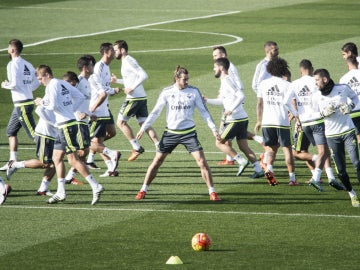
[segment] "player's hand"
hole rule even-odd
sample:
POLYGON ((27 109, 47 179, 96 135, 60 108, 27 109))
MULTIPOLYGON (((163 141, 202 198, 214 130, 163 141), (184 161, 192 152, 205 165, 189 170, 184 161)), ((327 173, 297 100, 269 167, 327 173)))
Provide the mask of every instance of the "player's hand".
POLYGON ((140 129, 136 136, 136 139, 139 140, 140 140, 143 135, 145 131, 141 129, 140 129))
POLYGON ((130 94, 133 90, 134 89, 128 88, 124 88, 123 90, 125 94, 130 94))
POLYGON ((255 133, 258 133, 261 127, 261 123, 259 122, 257 122, 254 128, 255 133))
POLYGON ((352 108, 351 104, 343 103, 342 102, 339 106, 339 109, 342 114, 347 114, 351 112, 352 108))
POLYGON ((34 100, 35 105, 39 106, 40 105, 41 105, 42 98, 38 97, 34 100))
POLYGON ((219 133, 217 132, 219 131, 213 131, 213 134, 217 141, 221 141, 221 137, 219 133))
POLYGON ((115 95, 116 94, 118 94, 121 90, 121 88, 117 87, 118 88, 114 88, 115 95))
POLYGON ((2 82, 1 85, 2 88, 6 88, 5 87, 8 82, 7 80, 6 80, 2 82))
POLYGON ((111 83, 117 83, 117 78, 115 74, 113 73, 112 72, 111 79, 111 83))
POLYGON ((323 117, 327 117, 333 114, 334 112, 335 114, 336 109, 333 104, 330 105, 324 108, 323 109, 320 113, 321 116, 323 117))

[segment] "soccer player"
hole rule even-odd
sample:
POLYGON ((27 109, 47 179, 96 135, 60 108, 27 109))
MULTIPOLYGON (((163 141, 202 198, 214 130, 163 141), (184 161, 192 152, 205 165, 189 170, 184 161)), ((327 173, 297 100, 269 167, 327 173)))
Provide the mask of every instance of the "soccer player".
POLYGON ((99 153, 107 166, 107 170, 99 177, 117 176, 118 174, 117 169, 119 160, 121 156, 120 151, 112 150, 105 146, 104 142, 106 134, 108 121, 111 119, 110 116, 108 100, 108 96, 117 94, 120 90, 119 88, 110 88, 111 75, 109 66, 114 58, 114 51, 112 43, 101 43, 100 48, 101 60, 96 63, 95 65, 93 74, 89 77, 89 81, 91 89, 91 96, 89 110, 91 116, 89 122, 91 143, 90 148, 92 150, 99 153))
MULTIPOLYGON (((12 99, 14 106, 14 108, 7 126, 7 134, 9 141, 10 154, 9 161, 17 160, 18 141, 17 134, 21 127, 23 127, 26 133, 31 140, 34 140, 35 121, 32 114, 34 108, 33 93, 40 85, 36 78, 35 71, 33 65, 21 57, 21 54, 23 49, 23 45, 21 41, 17 39, 9 40, 8 53, 11 59, 7 66, 7 79, 1 83, 1 87, 11 91, 12 99)), ((5 164, 0 170, 6 171, 9 164, 5 164)))
POLYGON ((271 75, 267 70, 267 66, 270 60, 274 59, 274 58, 278 57, 279 53, 279 48, 276 42, 272 41, 268 41, 264 44, 265 58, 258 63, 253 77, 252 85, 252 89, 253 89, 255 93, 257 93, 260 83, 264 80, 271 77, 271 75))
POLYGON ((43 175, 42 181, 40 186, 36 194, 42 196, 42 195, 53 196, 49 189, 49 185, 52 179, 56 172, 52 157, 53 153, 55 140, 58 134, 57 128, 55 126, 55 115, 53 112, 46 109, 44 107, 38 106, 35 111, 38 115, 39 119, 35 129, 36 155, 39 159, 34 159, 19 161, 13 161, 9 162, 9 167, 7 171, 7 179, 10 180, 10 178, 17 170, 22 168, 41 169, 45 169, 43 175))
POLYGON ((262 126, 262 128, 267 158, 265 175, 269 184, 273 186, 278 184, 273 173, 273 166, 279 146, 281 146, 285 157, 285 161, 289 174, 289 186, 298 186, 295 175, 295 166, 292 151, 290 131, 291 126, 288 116, 288 112, 292 113, 294 117, 298 117, 297 112, 293 109, 290 96, 287 90, 290 84, 291 83, 282 78, 288 74, 288 66, 286 61, 282 58, 276 57, 269 61, 267 66, 267 70, 271 77, 262 81, 259 86, 257 93, 258 100, 257 107, 257 122, 255 128, 255 132, 258 132, 262 126))
MULTIPOLYGON (((85 98, 78 108, 78 112, 75 116, 79 124, 78 127, 78 140, 79 146, 78 155, 81 160, 86 163, 86 157, 89 152, 90 143, 90 139, 89 126, 88 126, 90 111, 89 113, 89 108, 91 96, 91 89, 89 84, 88 79, 93 72, 94 68, 93 62, 95 61, 94 57, 90 55, 86 55, 79 58, 77 62, 77 66, 81 74, 78 76, 74 73, 67 74, 70 76, 70 81, 73 81, 72 85, 76 87, 84 96, 85 98)), ((82 182, 75 178, 76 172, 75 168, 71 168, 68 172, 65 178, 66 185, 67 184, 82 185, 82 182)))
POLYGON ((351 199, 352 207, 360 207, 360 203, 356 194, 352 187, 346 168, 346 161, 345 150, 346 150, 356 170, 358 182, 360 179, 360 167, 358 147, 355 134, 353 122, 348 114, 354 106, 355 106, 359 103, 359 99, 355 92, 347 85, 343 84, 335 84, 331 78, 329 72, 325 69, 316 69, 314 75, 316 85, 321 93, 314 95, 313 102, 314 106, 320 111, 320 115, 324 117, 325 129, 325 135, 327 139, 327 142, 332 151, 334 160, 338 171, 338 176, 345 188, 351 199))
MULTIPOLYGON (((233 80, 240 90, 243 91, 244 87, 238 72, 235 66, 232 62, 230 62, 230 66, 228 70, 228 74, 233 80)), ((225 47, 221 46, 217 46, 213 48, 213 59, 214 61, 218 59, 219 58, 228 58, 227 53, 225 47)), ((249 131, 247 131, 247 137, 249 140, 253 140, 261 144, 263 144, 263 138, 260 136, 254 134, 249 131)), ((234 160, 231 156, 227 155, 226 154, 226 158, 218 163, 218 165, 234 165, 234 160)), ((225 142, 225 143, 229 145, 230 147, 232 146, 231 139, 225 142)), ((223 123, 222 121, 220 124, 220 128, 222 127, 223 123)))
POLYGON ((192 117, 196 107, 204 120, 212 131, 215 138, 220 141, 219 134, 208 110, 205 105, 201 94, 198 88, 189 85, 189 76, 186 68, 178 66, 174 73, 174 84, 168 87, 164 88, 160 95, 154 108, 142 126, 137 134, 137 138, 140 139, 149 126, 158 118, 163 108, 166 107, 166 128, 161 139, 155 156, 151 164, 148 168, 143 184, 135 199, 140 200, 144 199, 148 190, 149 186, 156 176, 159 169, 167 156, 174 150, 176 146, 180 144, 184 145, 189 153, 191 153, 200 168, 202 177, 208 188, 210 199, 216 201, 221 200, 215 191, 211 171, 206 160, 203 149, 198 139, 196 131, 195 123, 192 117))
POLYGON ((297 132, 298 136, 295 144, 294 155, 295 158, 308 162, 312 172, 312 177, 309 184, 319 191, 323 191, 320 181, 321 174, 324 167, 328 178, 329 185, 334 188, 339 190, 343 190, 343 187, 336 181, 331 167, 330 154, 325 135, 325 131, 324 120, 319 115, 318 111, 313 111, 312 98, 314 93, 318 92, 313 75, 313 67, 311 61, 306 59, 302 59, 299 66, 301 77, 290 84, 288 90, 293 95, 293 99, 296 104, 296 109, 299 115, 300 122, 296 123, 297 132), (310 144, 317 147, 317 154, 314 158, 308 151, 310 144))
MULTIPOLYGON (((128 161, 134 161, 138 156, 144 152, 144 148, 139 143, 135 137, 131 128, 128 124, 128 120, 132 117, 135 116, 140 126, 144 123, 148 115, 147 102, 147 96, 143 86, 144 81, 148 78, 147 74, 134 58, 128 54, 128 43, 124 40, 119 40, 114 43, 115 57, 122 62, 121 71, 122 79, 117 79, 114 74, 111 81, 125 85, 123 90, 126 95, 126 99, 123 103, 118 116, 117 125, 121 130, 132 146, 132 151, 128 161)), ((150 125, 146 131, 147 133, 155 145, 155 149, 159 142, 156 132, 150 125)))
POLYGON ((248 116, 242 105, 245 99, 245 95, 234 81, 228 74, 228 70, 230 66, 230 61, 226 58, 218 58, 214 63, 214 73, 216 78, 220 78, 221 84, 219 94, 216 99, 209 99, 204 97, 205 101, 210 104, 223 106, 223 121, 224 123, 221 129, 221 135, 220 133, 221 140, 216 140, 216 146, 222 151, 236 160, 239 165, 237 176, 240 176, 251 161, 255 171, 251 177, 254 178, 259 178, 264 176, 264 172, 262 170, 254 152, 248 146, 247 138, 248 116), (246 156, 248 160, 245 159, 238 154, 230 145, 226 144, 226 141, 235 137, 239 148, 246 156))
POLYGON ((74 87, 65 81, 54 78, 51 68, 45 65, 40 65, 37 69, 37 77, 40 83, 46 87, 44 97, 35 99, 35 104, 54 112, 56 125, 58 128, 58 133, 59 143, 61 144, 60 148, 55 147, 53 158, 58 179, 58 186, 57 191, 47 202, 51 204, 63 201, 66 199, 65 185, 65 164, 63 159, 66 154, 70 165, 73 167, 87 180, 91 187, 93 192, 93 198, 91 204, 94 205, 100 200, 100 195, 103 193, 104 189, 95 179, 86 166, 79 158, 77 154, 78 145, 77 138, 78 124, 73 113, 85 97, 74 87))
MULTIPOLYGON (((343 58, 346 59, 351 56, 354 56, 357 60, 357 62, 360 62, 360 57, 358 55, 358 49, 356 44, 352 42, 348 42, 343 45, 341 49, 343 58)), ((358 68, 360 68, 359 66, 358 68)))
MULTIPOLYGON (((360 94, 360 76, 359 63, 354 55, 350 55, 346 60, 347 68, 348 68, 348 72, 341 77, 339 81, 340 84, 347 84, 358 96, 359 98, 360 94)), ((357 139, 358 144, 360 144, 360 104, 359 104, 355 107, 354 107, 350 113, 350 117, 352 118, 355 128, 357 139)))

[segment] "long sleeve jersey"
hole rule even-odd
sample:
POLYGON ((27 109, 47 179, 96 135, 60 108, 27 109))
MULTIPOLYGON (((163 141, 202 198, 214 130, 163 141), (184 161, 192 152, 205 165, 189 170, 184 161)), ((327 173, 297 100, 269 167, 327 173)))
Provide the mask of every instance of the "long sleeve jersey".
POLYGON ((122 63, 121 70, 122 80, 118 80, 118 82, 124 84, 125 88, 130 88, 134 89, 131 93, 127 94, 126 99, 130 99, 137 98, 146 97, 146 93, 143 86, 143 82, 148 79, 148 75, 147 74, 144 70, 132 56, 128 55, 123 59, 122 58, 122 63))
POLYGON ((68 82, 54 78, 50 80, 50 83, 46 86, 45 95, 42 100, 42 106, 47 109, 54 112, 55 118, 56 126, 59 127, 67 122, 75 120, 74 112, 79 105, 85 98, 81 92, 76 88, 69 84, 68 82))
POLYGON ((188 86, 183 89, 179 89, 175 84, 162 90, 154 108, 140 129, 144 130, 148 129, 151 125, 159 116, 163 108, 166 106, 166 127, 168 131, 175 133, 195 128, 195 124, 193 116, 196 107, 204 120, 212 131, 216 131, 216 126, 204 102, 201 94, 198 88, 192 86, 188 86))
POLYGON ((207 103, 214 105, 221 105, 224 107, 224 111, 230 111, 233 113, 224 118, 225 122, 230 122, 241 119, 247 118, 248 116, 243 107, 243 103, 245 99, 245 96, 243 92, 231 77, 229 75, 221 79, 221 84, 219 94, 217 99, 208 99, 207 103))
POLYGON ((37 89, 40 85, 36 77, 35 70, 31 63, 30 63, 19 56, 19 57, 14 58, 8 63, 7 68, 7 74, 8 82, 3 85, 3 88, 11 90, 12 99, 15 106, 19 104, 33 100, 33 91, 37 89))
POLYGON ((355 127, 352 120, 348 114, 343 114, 339 109, 340 103, 349 103, 348 99, 356 106, 358 105, 359 99, 355 92, 347 85, 343 84, 335 84, 335 85, 329 95, 326 96, 322 95, 320 91, 314 94, 313 99, 313 103, 316 110, 323 111, 326 107, 332 106, 337 109, 334 113, 329 116, 324 118, 325 128, 325 137, 333 137, 338 136, 349 131, 355 127))

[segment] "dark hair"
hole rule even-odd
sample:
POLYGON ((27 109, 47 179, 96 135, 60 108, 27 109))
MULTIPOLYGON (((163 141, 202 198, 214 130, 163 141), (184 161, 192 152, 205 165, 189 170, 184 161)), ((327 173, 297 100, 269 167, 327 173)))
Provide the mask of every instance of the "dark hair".
POLYGON ((356 44, 352 42, 347 42, 349 43, 344 44, 341 49, 343 51, 349 53, 347 52, 351 52, 353 55, 358 56, 358 50, 356 44))
POLYGON ((71 85, 76 86, 79 82, 79 81, 78 77, 76 73, 72 71, 67 71, 63 76, 63 80, 64 80, 70 83, 71 85))
POLYGON ((291 74, 288 66, 287 61, 279 57, 273 58, 275 59, 270 60, 267 66, 267 71, 273 76, 280 77, 287 76, 290 74, 291 74))
POLYGON ((357 61, 357 57, 354 55, 349 56, 346 60, 346 62, 352 65, 357 67, 359 66, 359 62, 357 61))
POLYGON ((220 66, 221 66, 226 70, 228 70, 230 66, 230 62, 227 58, 223 57, 221 58, 219 58, 213 62, 217 65, 220 66))
POLYGON ((227 53, 226 50, 224 46, 215 46, 214 48, 213 46, 213 51, 218 50, 222 53, 226 55, 227 57, 227 53))
POLYGON ((182 74, 186 74, 187 75, 188 73, 187 69, 178 65, 175 70, 174 73, 174 83, 176 80, 176 78, 180 78, 182 74))
POLYGON ((115 40, 114 46, 117 45, 121 50, 122 48, 125 49, 126 52, 128 52, 128 45, 126 41, 124 40, 117 40, 116 42, 115 40))
POLYGON ((9 45, 13 46, 15 47, 17 52, 20 54, 22 52, 23 48, 23 44, 20 40, 16 39, 12 39, 9 41, 9 45))
POLYGON ((321 78, 325 78, 330 79, 330 72, 329 74, 328 70, 321 68, 322 69, 318 69, 314 71, 314 75, 317 75, 321 77, 321 78))
POLYGON ((110 43, 102 43, 100 46, 99 51, 102 56, 103 54, 104 56, 105 52, 107 52, 113 48, 113 45, 110 43))
POLYGON ((306 59, 304 59, 300 61, 299 66, 300 67, 304 69, 309 71, 312 75, 314 69, 313 68, 311 61, 306 59))
POLYGON ((264 48, 267 47, 274 46, 278 46, 276 42, 274 41, 267 41, 266 43, 265 41, 264 48))
POLYGON ((50 77, 53 77, 53 73, 50 67, 46 65, 39 65, 36 70, 36 75, 38 76, 40 73, 43 77, 46 73, 50 75, 50 77))
POLYGON ((91 55, 85 55, 81 57, 80 57, 77 62, 77 67, 81 72, 84 66, 86 67, 90 65, 91 64, 95 65, 96 61, 94 57, 91 55))

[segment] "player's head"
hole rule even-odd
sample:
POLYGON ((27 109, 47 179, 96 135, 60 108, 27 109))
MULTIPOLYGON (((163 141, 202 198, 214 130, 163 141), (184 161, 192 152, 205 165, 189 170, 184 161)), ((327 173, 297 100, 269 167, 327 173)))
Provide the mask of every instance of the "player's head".
POLYGON ((76 73, 72 71, 68 71, 63 75, 62 79, 68 82, 73 86, 75 87, 79 82, 79 81, 78 77, 76 73))
POLYGON ((330 93, 332 89, 328 89, 328 87, 326 87, 331 80, 330 75, 330 74, 328 71, 328 70, 322 68, 314 71, 314 77, 317 88, 320 90, 323 95, 326 95, 330 93))
POLYGON ((180 88, 178 89, 183 89, 187 87, 188 86, 188 82, 189 78, 188 71, 186 68, 180 66, 180 65, 178 66, 177 66, 174 72, 174 81, 177 85, 180 88))
POLYGON ((113 45, 110 43, 102 43, 100 46, 99 51, 101 55, 111 62, 114 58, 114 54, 115 56, 113 45))
POLYGON ((95 58, 91 55, 85 55, 81 57, 80 57, 77 62, 77 67, 81 73, 84 69, 86 71, 90 74, 92 74, 94 69, 94 66, 96 62, 95 58))
POLYGON ((40 83, 41 84, 46 86, 51 79, 53 78, 53 74, 52 70, 49 66, 45 65, 39 65, 36 69, 36 74, 37 78, 40 83))
POLYGON ((267 66, 267 71, 273 76, 282 78, 287 76, 290 74, 291 74, 288 66, 287 61, 279 57, 277 57, 275 58, 270 60, 267 66))
POLYGON ((16 39, 12 39, 9 41, 9 45, 8 50, 9 55, 15 54, 16 55, 20 55, 23 49, 23 44, 20 40, 16 39))
POLYGON ((215 46, 217 47, 213 47, 213 59, 215 60, 219 58, 227 57, 227 53, 225 47, 221 46, 215 46))
POLYGON ((346 60, 346 63, 349 70, 354 69, 358 69, 359 63, 357 60, 357 57, 354 55, 349 56, 346 60))
POLYGON ((342 51, 342 55, 344 59, 347 59, 348 57, 353 55, 353 56, 357 57, 358 55, 358 50, 356 44, 352 42, 348 42, 343 45, 341 49, 342 51))
POLYGON ((227 72, 229 68, 230 64, 229 60, 227 58, 221 57, 223 58, 219 58, 214 61, 214 74, 216 78, 219 78, 221 76, 222 72, 227 72))
POLYGON ((116 40, 114 44, 115 58, 117 59, 121 59, 122 57, 123 56, 127 54, 128 50, 128 45, 126 41, 124 40, 116 40))
POLYGON ((314 70, 312 65, 311 61, 307 59, 304 59, 300 61, 299 66, 301 75, 308 75, 312 76, 314 70))
POLYGON ((266 56, 270 59, 277 57, 279 54, 279 49, 278 44, 274 41, 267 41, 264 45, 264 49, 266 56))

